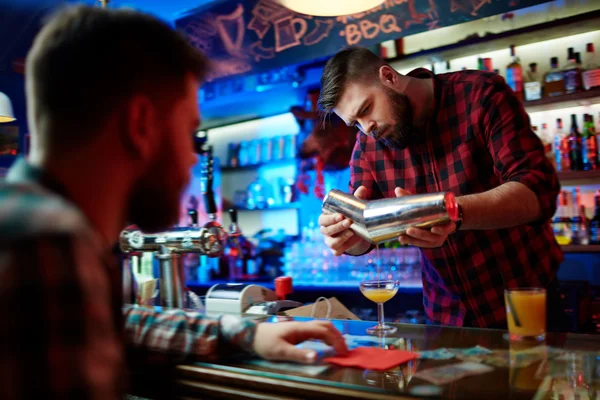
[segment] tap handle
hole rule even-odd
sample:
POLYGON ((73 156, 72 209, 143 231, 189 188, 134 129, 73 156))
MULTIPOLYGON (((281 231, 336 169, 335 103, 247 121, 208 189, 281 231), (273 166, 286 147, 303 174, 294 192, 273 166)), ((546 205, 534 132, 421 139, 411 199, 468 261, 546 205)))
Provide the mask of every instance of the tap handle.
POLYGON ((228 210, 230 217, 231 223, 237 225, 238 223, 238 214, 237 210, 232 208, 228 210))
POLYGON ((204 196, 206 210, 208 214, 216 214, 217 209, 213 187, 214 169, 214 160, 212 154, 212 146, 207 146, 206 155, 206 159, 202 167, 201 186, 202 192, 204 196))
POLYGON ((193 209, 188 209, 188 214, 190 218, 190 222, 192 227, 197 227, 198 225, 198 214, 197 210, 193 209))

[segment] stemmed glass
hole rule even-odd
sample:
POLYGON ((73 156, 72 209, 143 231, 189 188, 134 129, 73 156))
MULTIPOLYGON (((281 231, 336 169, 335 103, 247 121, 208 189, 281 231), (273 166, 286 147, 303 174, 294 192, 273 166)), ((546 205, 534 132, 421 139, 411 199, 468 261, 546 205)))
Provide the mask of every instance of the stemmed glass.
POLYGON ((382 279, 378 276, 374 279, 364 280, 360 282, 360 289, 363 295, 368 299, 376 303, 378 312, 378 324, 375 326, 367 329, 367 333, 375 335, 379 335, 393 333, 397 330, 395 327, 384 324, 384 309, 383 304, 387 301, 394 297, 398 290, 399 284, 398 280, 386 279, 382 279))

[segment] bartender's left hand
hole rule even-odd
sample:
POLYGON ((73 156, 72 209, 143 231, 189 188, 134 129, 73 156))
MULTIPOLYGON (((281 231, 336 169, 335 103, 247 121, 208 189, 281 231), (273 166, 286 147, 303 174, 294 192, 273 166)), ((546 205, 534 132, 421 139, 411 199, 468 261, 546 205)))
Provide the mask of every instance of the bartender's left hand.
MULTIPOLYGON (((399 236, 399 243, 405 245, 410 245, 423 248, 433 248, 442 246, 450 234, 455 231, 456 225, 452 222, 449 223, 435 226, 430 229, 425 229, 412 227, 408 229, 405 234, 399 236)), ((395 193, 396 197, 400 197, 411 194, 410 192, 399 187, 395 187, 395 193)))
POLYGON ((328 321, 316 321, 300 322, 262 323, 257 326, 253 346, 255 352, 261 357, 270 360, 291 361, 306 364, 313 364, 317 359, 317 353, 311 349, 302 349, 294 346, 307 340, 320 340, 333 347, 337 355, 344 355, 348 351, 345 340, 341 333, 328 321))

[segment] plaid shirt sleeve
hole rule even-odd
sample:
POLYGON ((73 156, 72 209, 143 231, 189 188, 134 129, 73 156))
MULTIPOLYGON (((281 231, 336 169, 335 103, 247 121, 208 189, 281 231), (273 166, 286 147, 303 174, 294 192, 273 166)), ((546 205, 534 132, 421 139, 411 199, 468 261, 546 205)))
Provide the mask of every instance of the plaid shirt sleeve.
POLYGON ((110 302, 110 285, 102 266, 98 264, 97 254, 85 239, 68 233, 55 234, 44 234, 3 242, 0 251, 0 317, 5 325, 0 332, 0 398, 38 399, 45 398, 78 399, 117 399, 121 391, 120 380, 122 361, 122 350, 115 328, 110 302))
POLYGON ((128 344, 138 350, 146 350, 157 355, 163 355, 173 362, 179 362, 190 357, 194 359, 209 360, 225 355, 242 352, 251 352, 257 323, 235 316, 225 315, 215 319, 209 319, 198 313, 176 309, 158 312, 150 308, 133 305, 124 305, 125 329, 128 344))
POLYGON ((350 193, 354 193, 360 186, 365 186, 367 190, 367 198, 372 199, 379 199, 384 197, 378 188, 377 183, 369 165, 365 158, 365 144, 367 137, 363 132, 358 134, 350 162, 351 180, 349 186, 350 193))
POLYGON ((545 155, 542 143, 531 129, 529 118, 522 104, 507 85, 502 77, 493 75, 494 84, 487 87, 481 101, 484 114, 483 123, 483 129, 490 152, 494 160, 494 170, 501 182, 520 182, 533 191, 537 196, 540 203, 542 216, 539 222, 544 222, 552 218, 556 210, 556 200, 560 190, 560 186, 556 172, 550 162, 545 155))

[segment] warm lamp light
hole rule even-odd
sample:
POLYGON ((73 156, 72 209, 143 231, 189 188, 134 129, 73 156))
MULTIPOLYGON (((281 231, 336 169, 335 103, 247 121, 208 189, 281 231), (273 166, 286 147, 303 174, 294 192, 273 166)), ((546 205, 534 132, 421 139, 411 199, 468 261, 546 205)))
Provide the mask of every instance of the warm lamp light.
POLYGON ((289 9, 296 12, 308 15, 317 16, 325 16, 330 17, 348 15, 363 12, 381 4, 386 0, 276 0, 276 2, 289 9))
POLYGON ((11 102, 7 95, 1 92, 0 93, 0 123, 11 122, 16 120, 13 110, 11 102))

